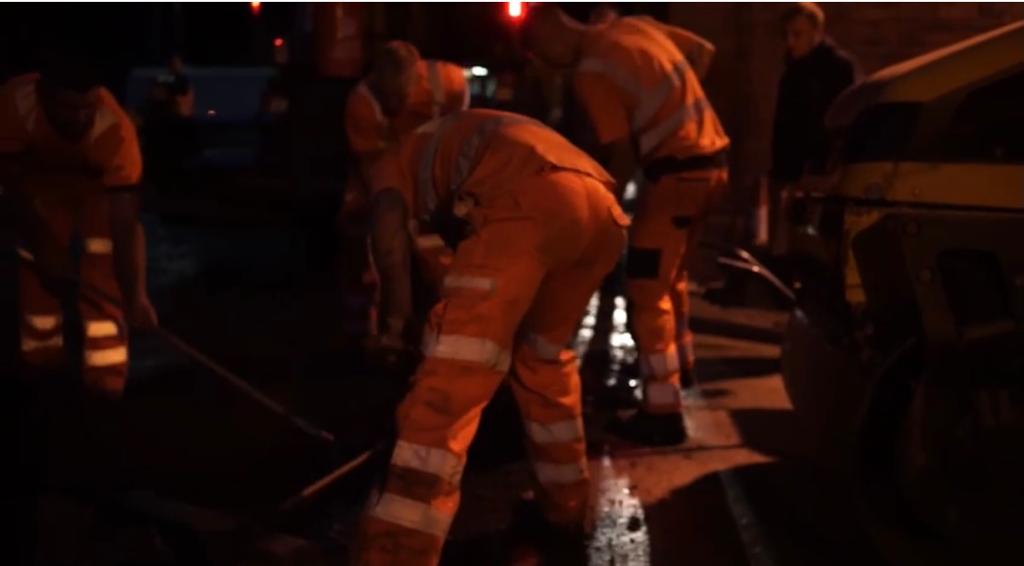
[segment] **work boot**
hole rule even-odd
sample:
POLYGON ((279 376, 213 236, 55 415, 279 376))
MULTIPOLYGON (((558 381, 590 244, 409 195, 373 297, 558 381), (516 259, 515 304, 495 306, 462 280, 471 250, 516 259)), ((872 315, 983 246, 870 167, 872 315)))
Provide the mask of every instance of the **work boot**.
POLYGON ((687 438, 687 433, 681 413, 656 414, 640 410, 625 419, 612 421, 609 427, 609 432, 616 436, 635 444, 646 446, 672 446, 684 443, 687 438))
POLYGON ((587 534, 582 526, 575 528, 553 523, 546 518, 532 492, 525 493, 516 508, 507 534, 509 541, 506 553, 506 566, 587 566, 587 534))

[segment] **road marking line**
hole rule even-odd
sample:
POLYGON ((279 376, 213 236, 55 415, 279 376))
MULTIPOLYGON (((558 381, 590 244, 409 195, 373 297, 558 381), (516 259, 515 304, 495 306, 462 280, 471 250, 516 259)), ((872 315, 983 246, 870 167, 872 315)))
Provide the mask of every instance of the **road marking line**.
MULTIPOLYGON (((743 545, 749 566, 775 566, 776 562, 764 535, 759 522, 750 505, 744 489, 737 475, 733 469, 724 469, 717 472, 725 492, 725 499, 743 545)), ((742 440, 728 411, 722 411, 723 415, 729 422, 729 426, 742 445, 742 440)), ((706 401, 699 388, 695 388, 692 394, 695 401, 706 401)), ((701 430, 695 421, 691 428, 691 420, 688 415, 686 421, 691 433, 697 432, 701 430)))

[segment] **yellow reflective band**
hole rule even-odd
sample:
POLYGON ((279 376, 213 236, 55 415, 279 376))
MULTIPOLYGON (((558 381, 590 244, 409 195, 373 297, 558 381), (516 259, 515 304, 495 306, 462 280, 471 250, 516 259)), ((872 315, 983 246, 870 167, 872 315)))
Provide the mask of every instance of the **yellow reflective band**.
POLYGON ((574 419, 560 421, 552 423, 540 423, 532 421, 524 421, 527 432, 531 439, 538 444, 548 444, 572 442, 583 439, 583 432, 582 423, 578 417, 574 419))
POLYGON ((391 462, 394 466, 419 470, 439 477, 451 484, 457 485, 461 479, 463 464, 456 455, 446 450, 399 440, 394 450, 391 462))
POLYGON ((108 238, 103 238, 94 237, 84 239, 84 248, 87 253, 101 255, 108 255, 113 253, 113 241, 108 238))
POLYGON ((476 276, 456 275, 452 274, 445 277, 444 282, 444 288, 463 288, 472 289, 489 292, 493 292, 496 286, 495 279, 476 276))
POLYGON ((571 484, 586 479, 589 475, 585 462, 566 464, 559 464, 539 461, 534 463, 534 468, 539 482, 544 485, 552 485, 571 484))
POLYGON ((540 358, 547 361, 555 361, 559 360, 563 348, 560 346, 548 341, 539 335, 532 333, 526 336, 525 341, 528 346, 535 351, 540 358))
POLYGON ((33 329, 44 332, 53 330, 57 328, 61 321, 61 317, 58 315, 26 315, 26 321, 33 329))
POLYGON ((44 349, 60 349, 63 345, 63 335, 58 335, 51 338, 43 340, 37 340, 30 338, 22 337, 21 342, 21 352, 31 352, 44 349))
POLYGON ((504 372, 510 368, 511 358, 509 351, 503 349, 496 343, 487 339, 462 335, 443 334, 436 337, 430 336, 425 337, 423 351, 427 357, 473 362, 478 363, 492 369, 504 372))
POLYGON ((118 336, 119 332, 118 324, 111 320, 92 320, 85 323, 85 333, 87 338, 102 338, 118 336))
POLYGON ((128 352, 126 346, 117 346, 115 347, 100 349, 86 349, 84 352, 84 362, 87 367, 104 367, 125 364, 128 360, 128 352))
POLYGON ((385 492, 376 503, 371 511, 371 515, 382 520, 444 539, 447 535, 448 530, 453 517, 424 503, 385 492))

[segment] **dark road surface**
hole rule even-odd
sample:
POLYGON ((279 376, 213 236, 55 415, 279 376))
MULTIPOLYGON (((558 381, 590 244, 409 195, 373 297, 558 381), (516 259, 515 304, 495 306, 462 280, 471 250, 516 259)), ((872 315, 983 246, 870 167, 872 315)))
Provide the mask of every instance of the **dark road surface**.
MULTIPOLYGON (((155 298, 166 325, 306 417, 335 433, 342 442, 334 454, 221 384, 153 337, 138 337, 132 380, 121 423, 128 436, 119 477, 133 495, 112 512, 55 492, 44 501, 43 540, 52 558, 93 555, 95 564, 165 564, 205 555, 210 564, 342 564, 356 516, 384 461, 378 457, 348 477, 312 506, 287 516, 275 511, 280 502, 342 461, 386 437, 393 407, 403 392, 402 381, 362 374, 352 350, 338 347, 337 312, 342 307, 327 268, 311 269, 304 241, 255 227, 216 230, 155 224, 151 228, 155 298), (68 533, 101 533, 106 545, 89 548, 88 537, 68 533)), ((697 300, 694 309, 700 392, 688 397, 687 418, 691 439, 672 449, 643 449, 618 443, 601 430, 611 414, 598 411, 587 415, 596 531, 588 553, 592 565, 884 565, 860 524, 857 501, 810 464, 778 372, 779 346, 766 338, 778 334, 783 313, 716 308, 697 300)), ((512 397, 503 390, 487 410, 465 474, 463 502, 445 551, 444 564, 542 564, 515 536, 514 516, 531 483, 512 397)), ((78 466, 95 466, 96 450, 65 423, 52 434, 51 485, 59 487, 84 481, 78 466)), ((628 357, 632 343, 622 332, 614 339, 628 357)), ((103 465, 97 476, 116 477, 103 465)), ((625 312, 616 318, 621 331, 625 312)))

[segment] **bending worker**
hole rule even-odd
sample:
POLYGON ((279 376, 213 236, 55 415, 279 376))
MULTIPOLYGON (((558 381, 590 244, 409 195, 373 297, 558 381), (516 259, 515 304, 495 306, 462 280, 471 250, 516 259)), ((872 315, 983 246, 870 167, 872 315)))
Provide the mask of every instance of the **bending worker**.
POLYGON ((616 180, 616 194, 621 197, 625 186, 641 166, 647 182, 638 198, 627 258, 627 290, 644 383, 642 409, 618 427, 619 434, 647 444, 673 444, 685 441, 680 384, 685 373, 690 378, 693 366, 692 343, 686 327, 686 301, 673 305, 672 294, 685 295, 685 258, 712 200, 727 184, 726 150, 730 142, 702 89, 694 70, 672 40, 649 24, 638 25, 633 18, 623 18, 599 27, 582 25, 551 4, 542 4, 530 10, 521 29, 524 46, 542 61, 557 68, 573 68, 576 94, 589 115, 600 145, 603 161, 616 180))
POLYGON ((83 66, 69 62, 49 67, 42 72, 13 78, 0 89, 0 183, 11 191, 18 207, 19 273, 20 348, 25 374, 58 370, 63 361, 64 332, 60 298, 55 293, 53 275, 69 275, 71 268, 71 245, 77 241, 81 247, 79 273, 83 289, 78 303, 84 339, 82 373, 86 388, 107 397, 120 397, 127 377, 128 350, 124 316, 135 327, 153 327, 158 322, 146 290, 144 233, 138 218, 138 186, 143 169, 135 128, 113 97, 83 66), (124 307, 87 298, 94 290, 107 297, 120 298, 124 307))
POLYGON ((575 357, 568 347, 588 300, 623 251, 627 221, 610 190, 614 182, 600 166, 552 130, 534 120, 514 114, 485 110, 466 110, 422 126, 382 162, 372 206, 371 250, 380 275, 386 333, 399 338, 410 311, 410 224, 429 223, 458 243, 451 269, 444 280, 441 300, 431 312, 423 343, 424 359, 397 414, 398 439, 383 492, 369 503, 361 528, 357 564, 435 564, 459 502, 461 474, 481 413, 511 368, 516 376, 511 385, 523 417, 543 509, 553 528, 582 534, 590 486, 581 416, 580 386, 575 357))
MULTIPOLYGON (((344 225, 347 232, 345 257, 355 261, 348 266, 349 284, 357 288, 362 287, 367 264, 365 245, 365 225, 361 224, 373 165, 398 139, 428 121, 468 107, 469 90, 461 67, 443 61, 422 60, 415 46, 402 41, 391 41, 386 44, 375 59, 372 71, 350 94, 345 108, 345 124, 349 145, 356 157, 357 167, 349 176, 343 212, 346 216, 344 225)), ((450 260, 437 237, 421 237, 417 243, 431 270, 439 269, 438 265, 450 260)))

